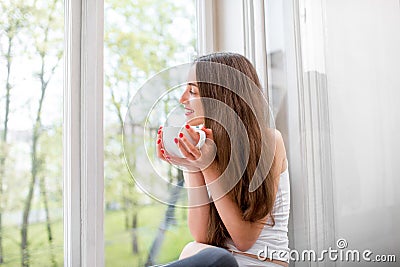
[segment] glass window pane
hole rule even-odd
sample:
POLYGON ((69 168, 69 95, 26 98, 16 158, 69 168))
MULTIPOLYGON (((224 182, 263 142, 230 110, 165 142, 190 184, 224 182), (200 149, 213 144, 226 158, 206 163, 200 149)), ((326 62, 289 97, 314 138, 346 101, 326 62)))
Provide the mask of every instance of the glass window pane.
POLYGON ((0 1, 0 262, 7 266, 63 266, 62 174, 62 71, 63 39, 63 0, 45 1, 6 1, 0 1))
MULTIPOLYGON (((128 108, 129 102, 145 81, 162 70, 176 65, 189 62, 196 55, 196 31, 195 0, 135 1, 105 0, 105 146, 105 201, 106 205, 105 220, 105 254, 106 266, 142 266, 151 262, 153 264, 168 262, 177 259, 184 245, 192 240, 186 224, 186 209, 168 206, 157 201, 141 191, 129 172, 125 162, 121 140, 122 128, 128 108)), ((174 183, 181 180, 178 172, 167 165, 160 167, 174 183)), ((169 111, 167 104, 159 116, 165 116, 169 111)), ((139 126, 135 127, 134 134, 144 130, 139 126)), ((131 144, 130 150, 135 151, 137 144, 131 144)), ((177 102, 176 96, 168 100, 177 102)), ((139 163, 130 168, 140 168, 139 163)), ((152 133, 156 136, 156 128, 152 133)))
POLYGON ((279 0, 270 0, 266 2, 266 25, 267 29, 266 34, 266 40, 268 80, 268 92, 270 96, 271 105, 275 118, 276 128, 281 131, 286 141, 287 135, 287 122, 286 120, 287 116, 286 112, 287 108, 287 69, 286 71, 287 53, 286 48, 287 44, 287 40, 285 40, 284 9, 284 3, 279 0))

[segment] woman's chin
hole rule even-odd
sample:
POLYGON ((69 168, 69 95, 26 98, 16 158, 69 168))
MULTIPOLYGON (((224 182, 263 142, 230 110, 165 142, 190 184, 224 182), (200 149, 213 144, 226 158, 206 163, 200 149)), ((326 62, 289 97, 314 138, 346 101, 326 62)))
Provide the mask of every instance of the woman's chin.
POLYGON ((202 124, 204 124, 204 118, 200 117, 191 117, 187 116, 186 121, 187 124, 191 126, 196 126, 202 124))

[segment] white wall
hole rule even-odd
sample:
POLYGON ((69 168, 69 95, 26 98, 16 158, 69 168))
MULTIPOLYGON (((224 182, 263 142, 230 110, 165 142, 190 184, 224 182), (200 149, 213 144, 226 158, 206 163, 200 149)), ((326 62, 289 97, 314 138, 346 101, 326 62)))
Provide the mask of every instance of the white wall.
MULTIPOLYGON (((313 249, 318 253, 330 247, 336 249, 336 239, 345 238, 348 243, 347 249, 370 250, 375 254, 395 254, 399 262, 400 238, 396 229, 400 222, 400 197, 397 192, 400 184, 400 167, 398 163, 400 117, 400 0, 301 0, 283 4, 284 35, 283 68, 275 71, 277 65, 270 66, 269 81, 273 87, 273 104, 278 103, 276 96, 286 96, 288 101, 278 106, 283 115, 277 117, 277 124, 288 131, 283 131, 290 161, 292 198, 290 247, 300 250, 313 249)), ((292 266, 364 266, 365 262, 355 263, 324 260, 324 262, 295 262, 292 266)), ((271 27, 279 21, 278 11, 266 19, 271 27)), ((267 36, 280 39, 279 34, 267 25, 267 36)), ((270 9, 281 3, 277 0, 267 0, 270 9)), ((274 44, 267 41, 269 52, 273 52, 274 44)), ((385 266, 396 266, 396 263, 385 263, 385 266)), ((375 262, 368 266, 380 266, 375 262)))
MULTIPOLYGON (((331 133, 334 192, 334 203, 336 236, 347 239, 350 249, 370 249, 375 253, 396 253, 399 262, 400 237, 398 229, 400 222, 400 166, 399 162, 400 142, 400 2, 396 0, 326 0, 326 37, 325 41, 326 53, 326 66, 331 133)), ((338 266, 351 266, 343 263, 338 266)), ((387 264, 384 266, 396 266, 387 264)))

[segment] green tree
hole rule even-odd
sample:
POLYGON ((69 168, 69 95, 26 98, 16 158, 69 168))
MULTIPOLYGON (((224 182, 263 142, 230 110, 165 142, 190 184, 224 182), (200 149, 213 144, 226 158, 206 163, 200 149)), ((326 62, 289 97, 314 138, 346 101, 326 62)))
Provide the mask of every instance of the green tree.
POLYGON ((8 155, 8 127, 10 111, 11 98, 12 84, 10 79, 13 71, 12 67, 14 51, 16 40, 20 31, 26 24, 26 15, 29 9, 23 4, 25 3, 19 1, 12 4, 8 1, 2 1, 0 4, 0 42, 4 41, 6 47, 0 51, 1 55, 0 56, 4 58, 6 63, 5 101, 5 108, 3 126, 0 144, 0 264, 4 263, 3 248, 3 230, 2 217, 5 203, 3 185, 4 185, 6 162, 8 155))
MULTIPOLYGON (((54 0, 48 4, 40 3, 36 2, 31 9, 31 25, 35 25, 32 31, 33 51, 39 58, 40 66, 36 76, 39 80, 40 84, 40 91, 34 124, 32 129, 31 152, 31 179, 29 185, 28 194, 24 202, 21 231, 21 262, 22 266, 29 266, 28 228, 29 218, 32 202, 34 189, 43 166, 43 161, 40 157, 39 148, 39 140, 43 131, 42 126, 42 111, 48 85, 59 63, 62 56, 62 35, 60 36, 59 32, 62 32, 62 21, 60 21, 61 16, 56 12, 63 9, 61 0, 54 0)), ((46 217, 46 225, 48 240, 51 245, 53 239, 52 235, 50 217, 46 190, 46 186, 41 186, 41 193, 45 207, 46 217)), ((45 176, 41 176, 40 184, 45 185, 45 176)), ((51 256, 52 266, 56 265, 53 254, 51 256)))
MULTIPOLYGON (((119 201, 125 214, 125 227, 132 228, 132 250, 134 254, 138 253, 138 238, 136 232, 139 206, 138 193, 123 161, 122 147, 115 144, 117 142, 121 145, 121 134, 125 116, 131 97, 144 80, 159 71, 183 59, 177 58, 177 53, 183 51, 194 44, 194 39, 188 38, 186 43, 179 43, 171 32, 171 27, 174 17, 183 17, 187 16, 181 6, 177 5, 175 1, 139 0, 141 1, 111 0, 106 2, 106 17, 113 18, 106 21, 105 28, 105 53, 106 57, 105 68, 105 86, 108 93, 106 106, 114 115, 106 125, 107 140, 106 145, 105 163, 107 202, 119 201), (113 196, 119 196, 120 200, 116 200, 113 196), (117 133, 114 129, 119 129, 117 133)), ((131 125, 130 129, 133 135, 139 125, 131 125)), ((136 144, 131 144, 130 151, 135 151, 136 144)), ((151 129, 155 136, 158 129, 151 129)), ((130 168, 135 168, 134 164, 130 168)))

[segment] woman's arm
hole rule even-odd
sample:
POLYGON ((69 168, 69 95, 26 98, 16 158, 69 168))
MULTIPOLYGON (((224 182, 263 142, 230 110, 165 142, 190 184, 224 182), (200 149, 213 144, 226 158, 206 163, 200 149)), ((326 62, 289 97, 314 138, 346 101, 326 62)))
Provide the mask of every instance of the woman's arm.
MULTIPOLYGON (((214 186, 210 187, 211 195, 217 198, 222 195, 224 195, 218 199, 214 201, 216 208, 221 219, 229 233, 235 245, 239 250, 244 251, 248 250, 256 241, 261 231, 263 226, 260 222, 254 223, 247 221, 242 220, 242 212, 234 201, 230 197, 228 194, 224 194, 221 188, 214 184, 214 186)), ((210 167, 203 171, 204 178, 206 183, 210 184, 214 181, 219 177, 221 173, 216 168, 210 167)))
POLYGON ((205 183, 203 175, 201 172, 185 172, 184 175, 186 184, 188 185, 188 201, 189 205, 188 214, 188 226, 191 233, 195 241, 201 243, 207 243, 208 222, 210 214, 210 208, 208 192, 205 186, 205 183))
MULTIPOLYGON (((189 229, 196 242, 202 243, 206 243, 207 237, 209 214, 210 205, 209 204, 209 196, 205 184, 203 175, 199 169, 195 168, 188 168, 188 171, 184 172, 185 183, 187 184, 188 190, 188 223, 189 229)), ((172 164, 173 159, 168 156, 162 144, 162 126, 159 127, 156 145, 157 157, 172 164)), ((192 134, 194 139, 196 133, 191 128, 187 131, 192 134)), ((175 162, 176 165, 185 165, 181 162, 175 162)), ((181 149, 185 154, 187 152, 181 149)))

